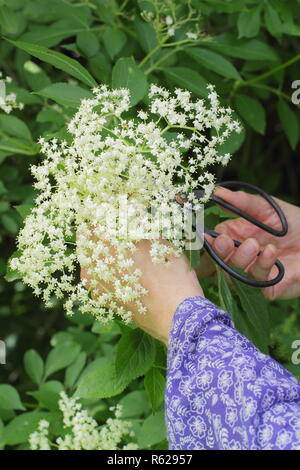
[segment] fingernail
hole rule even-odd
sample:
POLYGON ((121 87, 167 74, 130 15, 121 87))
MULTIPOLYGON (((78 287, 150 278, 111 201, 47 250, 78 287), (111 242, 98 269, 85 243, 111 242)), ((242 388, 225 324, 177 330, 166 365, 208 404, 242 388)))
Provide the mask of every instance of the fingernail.
POLYGON ((253 240, 248 240, 244 243, 243 250, 244 254, 250 257, 250 256, 254 256, 258 251, 258 247, 256 242, 253 240))
POLYGON ((274 258, 272 257, 276 256, 276 248, 272 245, 270 244, 266 246, 264 250, 264 255, 265 255, 270 258, 274 258))
POLYGON ((218 251, 223 253, 227 251, 228 249, 228 242, 225 236, 220 235, 222 236, 217 237, 215 241, 215 247, 217 250, 218 251))

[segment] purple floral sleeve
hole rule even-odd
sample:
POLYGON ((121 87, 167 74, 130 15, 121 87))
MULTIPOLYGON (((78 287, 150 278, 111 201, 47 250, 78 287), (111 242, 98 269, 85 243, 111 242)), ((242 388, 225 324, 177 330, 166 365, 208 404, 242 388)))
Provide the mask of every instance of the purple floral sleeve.
POLYGON ((185 300, 178 307, 174 317, 169 340, 166 397, 166 419, 168 432, 169 448, 186 450, 197 449, 252 449, 287 449, 300 450, 300 384, 292 375, 273 359, 263 354, 249 341, 235 329, 229 316, 209 301, 201 297, 193 297, 185 300))

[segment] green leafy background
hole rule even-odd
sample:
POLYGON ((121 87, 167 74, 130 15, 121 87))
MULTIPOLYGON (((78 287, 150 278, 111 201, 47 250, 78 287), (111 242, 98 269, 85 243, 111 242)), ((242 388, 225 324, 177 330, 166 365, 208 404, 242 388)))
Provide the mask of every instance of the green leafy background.
MULTIPOLYGON (((197 43, 184 42, 186 29, 179 29, 172 39, 174 46, 160 45, 152 25, 144 21, 140 12, 153 7, 152 1, 69 0, 0 0, 0 67, 3 73, 12 77, 14 81, 8 87, 25 105, 24 110, 0 115, 0 337, 7 345, 7 364, 0 366, 0 448, 26 449, 28 436, 36 427, 41 418, 49 419, 52 438, 64 433, 58 407, 59 392, 63 389, 80 396, 82 403, 101 425, 110 415, 109 407, 119 402, 124 406, 124 418, 132 420, 136 443, 142 448, 163 449, 167 447, 164 423, 163 397, 165 384, 166 350, 164 346, 133 326, 125 326, 117 321, 104 326, 91 318, 77 313, 71 318, 65 318, 59 303, 48 311, 15 274, 7 269, 7 261, 15 249, 15 237, 35 198, 29 167, 39 159, 36 139, 43 134, 47 137, 64 135, 64 126, 82 99, 90 96, 90 88, 100 83, 131 88, 131 105, 144 104, 149 83, 157 83, 169 88, 180 87, 188 89, 197 97, 206 96, 206 83, 213 83, 225 104, 231 105, 244 126, 244 132, 225 143, 223 150, 235 153, 228 168, 217 168, 218 179, 240 179, 258 185, 271 194, 299 204, 299 107, 291 102, 292 84, 299 76, 300 1, 275 0, 192 0, 192 6, 200 13, 199 26, 206 35, 197 43)), ((229 287, 222 273, 218 270, 218 282, 208 279, 202 282, 206 295, 218 305, 230 312, 238 329, 251 339, 262 351, 270 354, 299 377, 299 367, 291 364, 292 342, 300 337, 299 300, 266 303, 260 291, 235 282, 229 287)), ((215 209, 207 209, 206 222, 212 226, 224 217, 224 213, 215 209)), ((187 14, 186 2, 177 1, 182 15, 187 14)), ((199 262, 193 253, 192 263, 199 262)))

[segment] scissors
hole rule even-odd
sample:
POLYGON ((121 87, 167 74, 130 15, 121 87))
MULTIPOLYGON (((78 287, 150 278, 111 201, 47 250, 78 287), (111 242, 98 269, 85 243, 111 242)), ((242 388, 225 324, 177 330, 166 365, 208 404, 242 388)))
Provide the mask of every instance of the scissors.
MULTIPOLYGON (((288 224, 285 215, 280 207, 273 198, 261 189, 249 183, 238 181, 227 181, 216 184, 219 186, 233 188, 241 188, 248 189, 258 194, 266 200, 275 211, 281 223, 281 230, 277 230, 263 223, 219 197, 212 194, 210 200, 216 203, 220 206, 241 217, 263 230, 277 237, 282 237, 286 235, 288 231, 288 224)), ((284 267, 280 260, 276 260, 275 264, 278 270, 278 273, 275 278, 265 281, 257 281, 243 275, 224 262, 217 254, 207 240, 204 237, 203 247, 218 265, 230 275, 236 279, 248 285, 261 288, 269 287, 278 283, 283 279, 285 272, 284 267)), ((215 238, 216 238, 221 234, 204 226, 204 232, 215 238)), ((193 193, 198 199, 202 199, 204 195, 204 191, 200 189, 198 190, 194 190, 193 193)), ((179 195, 181 196, 175 199, 183 206, 186 201, 186 195, 179 195)), ((201 239, 203 238, 203 233, 199 233, 199 227, 193 225, 193 228, 201 239)), ((234 239, 233 241, 235 247, 239 247, 242 243, 234 239)), ((261 252, 257 253, 259 257, 261 252)))

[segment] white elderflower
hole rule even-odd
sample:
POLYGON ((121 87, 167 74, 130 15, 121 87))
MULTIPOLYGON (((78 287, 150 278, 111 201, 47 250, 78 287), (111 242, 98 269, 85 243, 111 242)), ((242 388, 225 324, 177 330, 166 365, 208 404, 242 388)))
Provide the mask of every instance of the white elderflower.
POLYGON ((148 110, 125 116, 130 100, 129 91, 125 89, 110 89, 104 85, 94 89, 92 99, 84 99, 68 125, 69 141, 39 139, 41 150, 45 157, 40 165, 33 166, 32 170, 38 195, 31 213, 26 219, 18 238, 18 257, 11 259, 10 266, 21 274, 25 283, 50 306, 55 296, 63 299, 67 313, 72 314, 75 306, 83 313, 90 313, 100 320, 108 321, 118 314, 125 322, 131 321, 131 313, 125 305, 133 302, 140 314, 146 311, 141 299, 146 293, 140 282, 141 271, 134 269, 131 255, 136 249, 136 241, 150 239, 152 261, 158 263, 167 261, 169 255, 179 255, 185 247, 185 240, 174 227, 183 226, 184 210, 175 201, 179 193, 187 194, 187 203, 193 203, 196 210, 208 199, 214 188, 214 175, 208 171, 211 164, 227 164, 230 154, 220 155, 218 148, 232 132, 240 132, 240 125, 231 117, 231 109, 222 107, 213 86, 208 86, 208 100, 199 99, 193 100, 189 91, 178 89, 173 93, 156 85, 150 86, 148 110), (194 200, 192 191, 200 186, 205 190, 202 201, 194 200), (91 280, 79 279, 80 266, 91 280), (172 208, 173 226, 167 212, 172 208), (162 237, 170 241, 168 247, 162 242, 162 237), (189 150, 189 162, 186 154, 189 150))
POLYGON ((169 14, 165 19, 165 21, 167 25, 171 25, 173 24, 173 20, 171 16, 169 14))
POLYGON ((122 420, 122 407, 118 405, 109 409, 114 413, 114 418, 109 418, 103 426, 99 427, 98 423, 90 416, 86 410, 82 409, 82 405, 78 401, 79 397, 69 398, 63 390, 60 394, 59 407, 63 417, 63 424, 67 431, 64 437, 58 437, 54 443, 48 440, 49 424, 45 419, 40 421, 37 430, 29 436, 29 442, 31 450, 47 450, 51 449, 51 445, 61 450, 135 450, 139 447, 133 442, 123 445, 122 442, 125 436, 132 436, 131 423, 127 421, 122 420))
POLYGON ((175 35, 175 28, 171 27, 173 28, 168 28, 167 32, 168 36, 172 37, 173 36, 175 35))
POLYGON ((0 71, 0 109, 4 111, 4 112, 8 114, 14 109, 23 109, 24 105, 23 103, 19 102, 18 104, 17 99, 17 98, 15 93, 6 93, 6 83, 10 83, 12 82, 12 78, 8 76, 4 78, 2 73, 0 71))
POLYGON ((38 430, 33 433, 29 436, 29 442, 31 450, 50 450, 51 448, 50 443, 48 438, 49 426, 49 422, 45 420, 41 420, 38 425, 38 430))
POLYGON ((186 35, 188 39, 197 40, 198 38, 198 34, 191 32, 187 32, 186 35))

